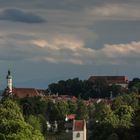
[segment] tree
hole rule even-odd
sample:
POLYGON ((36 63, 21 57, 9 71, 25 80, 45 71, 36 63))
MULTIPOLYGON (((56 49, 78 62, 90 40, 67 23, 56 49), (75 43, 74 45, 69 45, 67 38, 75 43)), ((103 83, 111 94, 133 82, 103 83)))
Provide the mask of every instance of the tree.
POLYGON ((136 110, 135 110, 133 118, 133 124, 134 124, 133 128, 134 128, 132 132, 133 132, 136 137, 134 138, 136 139, 140 139, 140 132, 139 134, 140 130, 140 108, 136 110))
POLYGON ((121 96, 116 97, 116 98, 113 103, 112 105, 113 109, 116 109, 123 105, 127 105, 132 107, 134 110, 138 108, 139 106, 138 95, 134 93, 130 93, 132 94, 128 94, 121 96))
POLYGON ((24 116, 25 115, 36 115, 41 114, 45 116, 46 118, 47 103, 46 101, 42 100, 42 98, 40 97, 26 97, 22 99, 20 99, 20 104, 22 107, 24 116))
POLYGON ((133 80, 129 82, 128 87, 132 92, 140 93, 140 79, 138 78, 134 78, 133 80))
POLYGON ((77 109, 77 104, 70 100, 68 102, 68 106, 69 110, 68 113, 71 114, 75 114, 77 109))
POLYGON ((42 128, 39 117, 33 116, 34 115, 29 115, 26 120, 27 123, 29 124, 36 130, 42 131, 42 128))
POLYGON ((112 133, 107 139, 108 140, 119 140, 119 138, 117 134, 116 133, 112 133))
POLYGON ((42 135, 39 130, 34 130, 32 126, 31 126, 25 122, 21 112, 20 109, 16 103, 11 100, 7 99, 9 100, 3 100, 0 104, 0 135, 3 139, 14 140, 24 140, 24 139, 28 140, 32 139, 33 140, 42 140, 44 139, 42 135))
POLYGON ((132 119, 134 111, 132 107, 127 105, 121 105, 120 107, 115 110, 115 114, 118 116, 119 120, 119 124, 118 125, 119 127, 130 128, 132 125, 133 127, 132 119))
POLYGON ((117 122, 116 120, 116 116, 115 116, 113 111, 111 110, 110 106, 102 102, 99 103, 95 105, 95 110, 93 114, 94 114, 91 119, 90 121, 91 133, 92 131, 90 139, 93 140, 91 139, 100 140, 105 140, 109 137, 108 136, 112 134, 114 130, 114 126, 115 126, 117 122))
POLYGON ((111 93, 113 97, 119 96, 118 95, 123 93, 124 88, 122 86, 113 84, 114 85, 109 85, 108 88, 109 97, 111 93))
POLYGON ((77 105, 76 118, 79 119, 83 119, 87 120, 88 118, 88 111, 87 107, 82 100, 78 100, 77 105))
POLYGON ((109 124, 113 127, 115 128, 116 127, 118 123, 118 119, 114 112, 111 108, 111 106, 106 104, 106 103, 101 102, 101 103, 96 104, 95 106, 95 110, 93 114, 94 114, 92 118, 93 123, 95 123, 96 125, 97 122, 101 124, 109 124))
POLYGON ((69 111, 67 102, 63 101, 59 102, 56 103, 57 109, 57 114, 58 120, 65 120, 65 118, 69 111))
POLYGON ((0 133, 0 140, 6 140, 5 135, 0 133))

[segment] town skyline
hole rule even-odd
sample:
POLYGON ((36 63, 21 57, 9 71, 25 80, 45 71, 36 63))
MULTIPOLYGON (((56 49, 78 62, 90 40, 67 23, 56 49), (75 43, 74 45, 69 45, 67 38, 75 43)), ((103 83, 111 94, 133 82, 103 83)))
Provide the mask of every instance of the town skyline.
MULTIPOLYGON (((49 84, 54 83, 56 83, 61 80, 66 80, 75 78, 79 78, 81 80, 87 80, 92 76, 100 76, 98 77, 102 76, 100 77, 104 76, 102 77, 107 76, 125 76, 128 77, 128 81, 130 81, 134 79, 135 78, 140 78, 137 76, 132 77, 130 76, 121 74, 117 74, 113 75, 111 73, 109 74, 108 72, 108 75, 106 74, 100 73, 102 74, 90 74, 92 75, 85 74, 84 76, 78 77, 78 75, 74 75, 73 77, 71 76, 72 77, 68 77, 68 75, 62 77, 56 76, 56 78, 53 78, 53 75, 52 78, 48 79, 43 78, 37 79, 36 78, 30 79, 30 77, 27 78, 27 79, 22 80, 22 72, 21 75, 21 81, 19 76, 19 80, 16 76, 16 73, 12 71, 11 74, 13 78, 13 87, 33 88, 47 89, 49 84), (28 79, 29 78, 29 81, 28 79)), ((7 85, 7 81, 6 78, 8 70, 3 73, 5 74, 1 74, 0 79, 2 79, 0 90, 1 90, 5 89, 7 85)), ((11 71, 10 68, 9 70, 11 71)))
MULTIPOLYGON (((17 83, 17 82, 13 75, 14 74, 10 71, 12 70, 8 70, 8 75, 10 72, 10 74, 12 78, 12 84, 13 82, 12 86, 14 87, 25 88, 32 88, 43 89, 47 89, 49 84, 60 82, 58 81, 64 80, 65 82, 65 80, 78 78, 80 80, 84 80, 82 81, 86 80, 90 80, 90 78, 94 77, 98 77, 102 79, 102 78, 107 80, 109 77, 109 79, 111 78, 125 78, 127 82, 129 82, 134 79, 136 78, 140 78, 138 77, 134 77, 130 79, 128 76, 124 75, 89 75, 89 77, 87 77, 84 79, 85 78, 76 77, 72 77, 61 79, 57 79, 51 82, 46 83, 47 79, 45 82, 43 80, 40 85, 33 83, 35 82, 39 82, 37 81, 28 81, 31 83, 23 83, 25 82, 17 83)), ((2 90, 6 88, 7 86, 7 76, 6 74, 4 82, 1 83, 1 86, 0 90, 2 90)), ((120 79, 122 80, 124 79, 120 79)))

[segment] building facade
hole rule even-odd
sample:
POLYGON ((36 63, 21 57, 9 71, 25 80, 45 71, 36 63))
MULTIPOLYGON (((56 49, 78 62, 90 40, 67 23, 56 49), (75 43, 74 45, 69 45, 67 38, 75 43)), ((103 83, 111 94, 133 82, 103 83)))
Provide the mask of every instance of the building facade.
POLYGON ((74 120, 73 123, 73 138, 72 136, 73 140, 86 140, 86 121, 84 120, 74 120))
POLYGON ((128 86, 128 77, 126 76, 91 76, 88 80, 94 83, 95 82, 97 81, 95 80, 104 80, 110 85, 114 85, 112 84, 119 85, 125 88, 126 87, 128 86))

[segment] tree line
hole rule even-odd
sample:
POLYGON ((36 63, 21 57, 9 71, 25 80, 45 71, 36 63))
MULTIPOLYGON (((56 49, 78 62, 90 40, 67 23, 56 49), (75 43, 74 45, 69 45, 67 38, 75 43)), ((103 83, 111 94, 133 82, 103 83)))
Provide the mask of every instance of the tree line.
POLYGON ((54 94, 65 95, 65 94, 78 97, 80 96, 82 99, 97 98, 109 98, 110 96, 115 97, 122 94, 129 93, 133 91, 137 93, 139 93, 140 91, 140 80, 139 78, 135 78, 131 81, 128 84, 128 89, 126 88, 121 87, 123 86, 113 84, 111 85, 108 83, 106 79, 102 78, 95 80, 95 82, 94 83, 88 80, 81 80, 78 78, 73 78, 75 79, 61 80, 56 83, 53 83, 49 85, 48 84, 48 89, 46 90, 46 94, 54 94))

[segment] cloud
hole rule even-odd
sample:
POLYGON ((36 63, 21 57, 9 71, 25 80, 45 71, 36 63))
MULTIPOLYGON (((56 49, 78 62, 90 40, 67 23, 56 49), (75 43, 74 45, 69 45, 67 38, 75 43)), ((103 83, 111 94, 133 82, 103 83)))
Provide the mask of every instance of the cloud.
POLYGON ((84 58, 87 56, 92 55, 92 49, 88 48, 85 48, 85 44, 83 41, 71 36, 66 36, 68 37, 61 35, 57 36, 53 36, 53 37, 49 39, 50 38, 42 39, 33 37, 29 35, 27 36, 30 38, 26 39, 28 38, 23 36, 25 35, 17 35, 22 37, 20 39, 15 37, 16 35, 17 34, 10 34, 11 35, 6 35, 0 38, 0 60, 3 61, 44 61, 52 63, 63 63, 76 64, 81 65, 86 63, 84 62, 88 60, 84 58))
POLYGON ((130 19, 128 20, 133 19, 140 19, 140 15, 139 2, 138 4, 136 3, 104 3, 106 4, 95 6, 97 7, 87 8, 86 11, 90 14, 88 15, 92 15, 96 17, 104 19, 104 18, 108 19, 106 18, 117 19, 123 19, 121 20, 130 19))
POLYGON ((140 41, 137 42, 135 41, 129 43, 123 44, 106 44, 101 48, 97 49, 86 47, 86 45, 85 41, 79 39, 73 36, 65 35, 54 35, 50 38, 46 36, 46 38, 39 38, 32 35, 22 35, 14 34, 10 34, 2 37, 0 37, 0 60, 3 61, 31 61, 40 62, 59 63, 64 63, 78 65, 93 65, 91 64, 100 65, 104 64, 119 65, 123 65, 121 64, 129 65, 131 61, 131 63, 139 63, 140 55, 140 41), (17 36, 21 37, 17 39, 16 36, 17 36))
POLYGON ((25 12, 21 10, 17 9, 6 9, 2 11, 0 15, 0 20, 7 20, 16 22, 31 23, 42 23, 46 21, 41 17, 33 13, 25 12))
POLYGON ((104 47, 98 50, 96 50, 96 54, 95 58, 96 58, 98 64, 103 64, 120 65, 129 65, 138 63, 139 65, 140 54, 140 41, 138 42, 132 41, 134 42, 132 42, 125 44, 105 44, 104 47))
POLYGON ((120 58, 131 57, 139 57, 140 53, 140 42, 137 42, 133 41, 133 42, 126 44, 112 44, 114 45, 105 44, 103 49, 100 50, 102 53, 106 55, 106 57, 113 58, 118 58, 122 57, 120 58))
POLYGON ((46 53, 39 58, 42 60, 47 61, 51 63, 66 63, 77 64, 81 65, 85 63, 86 60, 83 59, 86 54, 90 55, 92 49, 88 48, 85 48, 85 45, 83 41, 81 40, 79 40, 70 36, 65 37, 60 35, 61 36, 56 36, 52 39, 48 40, 39 40, 41 39, 35 40, 31 40, 31 44, 32 44, 38 47, 39 48, 41 48, 42 52, 46 53))

